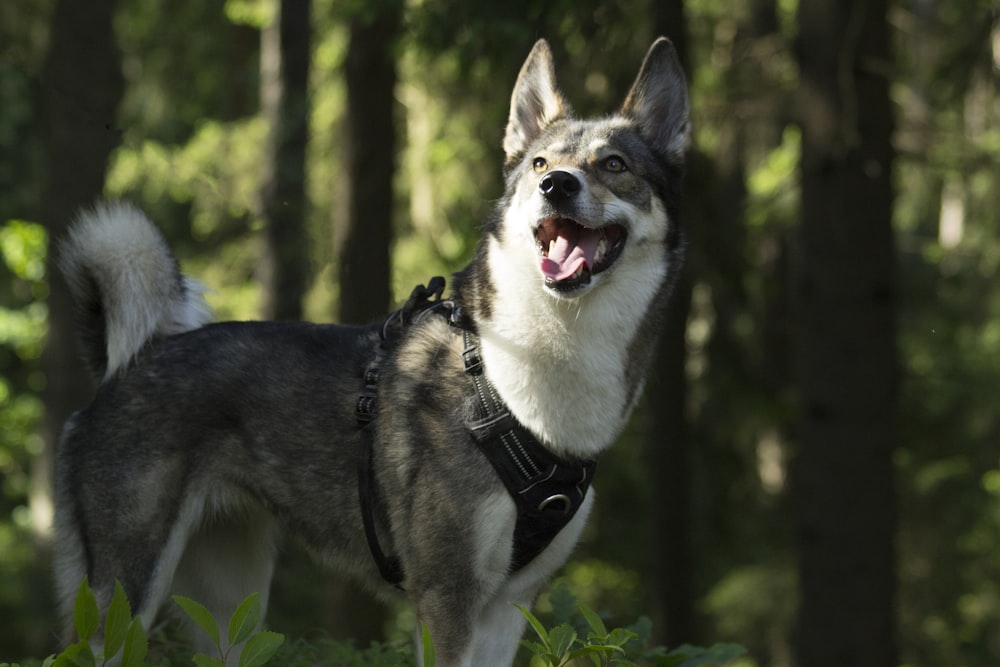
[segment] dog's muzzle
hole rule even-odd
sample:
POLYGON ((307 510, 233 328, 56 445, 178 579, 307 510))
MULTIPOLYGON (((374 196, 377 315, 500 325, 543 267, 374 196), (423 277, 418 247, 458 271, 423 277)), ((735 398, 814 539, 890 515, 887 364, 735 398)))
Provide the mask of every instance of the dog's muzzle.
POLYGON ((615 223, 596 226, 573 216, 577 209, 574 201, 583 190, 583 184, 577 175, 565 170, 552 170, 542 175, 538 183, 538 190, 552 208, 560 212, 540 220, 534 233, 540 257, 540 269, 543 275, 546 287, 561 293, 569 293, 589 285, 593 276, 610 268, 622 251, 627 235, 625 227, 615 223))

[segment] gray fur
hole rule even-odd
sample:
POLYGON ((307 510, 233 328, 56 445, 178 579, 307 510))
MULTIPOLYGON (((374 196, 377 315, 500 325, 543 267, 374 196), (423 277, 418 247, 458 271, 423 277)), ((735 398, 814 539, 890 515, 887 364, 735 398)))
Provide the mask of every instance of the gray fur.
MULTIPOLYGON (((278 531, 305 544, 320 560, 368 585, 377 596, 394 594, 379 576, 363 534, 356 475, 360 439, 354 412, 366 367, 376 355, 378 328, 263 322, 203 324, 204 308, 155 230, 136 210, 119 205, 84 216, 71 235, 62 262, 84 314, 81 335, 90 342, 89 362, 102 382, 92 403, 67 423, 57 456, 57 587, 67 613, 81 576, 88 574, 102 604, 108 604, 114 578, 121 580, 137 612, 150 623, 168 593, 178 591, 200 598, 222 618, 251 590, 267 593, 278 531)), ((688 116, 684 80, 668 42, 653 45, 621 113, 599 120, 577 120, 555 85, 550 49, 541 41, 527 59, 513 94, 505 144, 507 192, 498 206, 470 265, 455 277, 455 297, 467 326, 479 334, 486 372, 515 416, 555 453, 568 458, 594 457, 611 445, 625 423, 641 387, 671 285, 682 261, 683 242, 676 216, 688 116), (555 225, 553 243, 584 253, 584 266, 571 277, 553 276, 563 251, 537 248, 543 225, 555 225), (563 199, 546 193, 540 179, 555 171, 572 174, 580 189, 563 199), (608 169, 608 155, 623 158, 628 169, 608 169)), ((400 559, 407 595, 434 638, 439 666, 510 664, 525 622, 513 604, 529 605, 550 576, 568 557, 587 519, 594 493, 543 553, 519 571, 510 573, 515 505, 463 424, 473 416, 474 396, 461 362, 462 339, 443 318, 421 318, 384 360, 374 432, 374 476, 380 499, 375 518, 382 547, 400 559)))

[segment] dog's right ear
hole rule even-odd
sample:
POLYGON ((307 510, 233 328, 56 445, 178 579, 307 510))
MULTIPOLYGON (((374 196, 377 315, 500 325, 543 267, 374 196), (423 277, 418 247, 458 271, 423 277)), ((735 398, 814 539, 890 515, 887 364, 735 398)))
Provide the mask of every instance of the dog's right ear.
POLYGON ((508 166, 520 159, 528 148, 547 126, 556 120, 571 114, 569 106, 557 87, 551 51, 546 40, 540 39, 529 54, 520 72, 512 94, 509 119, 503 144, 508 166))

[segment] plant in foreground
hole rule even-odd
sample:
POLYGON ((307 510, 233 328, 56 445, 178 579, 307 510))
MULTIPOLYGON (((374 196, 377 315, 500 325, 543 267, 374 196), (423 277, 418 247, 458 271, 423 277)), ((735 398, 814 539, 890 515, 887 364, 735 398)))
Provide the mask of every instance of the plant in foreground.
MULTIPOLYGON (((141 667, 145 664, 148 648, 147 634, 139 618, 133 617, 123 586, 116 580, 114 592, 103 623, 103 639, 96 642, 95 637, 101 624, 100 612, 95 595, 84 577, 78 590, 73 609, 74 627, 79 639, 60 653, 46 658, 41 667, 96 667, 106 665, 113 659, 122 667, 141 667)), ((206 608, 193 600, 179 596, 172 598, 181 608, 212 640, 218 652, 218 656, 194 655, 193 662, 200 667, 224 667, 228 656, 233 647, 242 646, 238 667, 260 667, 268 662, 284 640, 283 634, 265 631, 255 632, 260 616, 260 595, 255 593, 246 598, 236 609, 228 624, 228 648, 223 650, 218 622, 206 608)), ((0 663, 0 667, 7 667, 7 663, 0 663)))
POLYGON ((526 607, 518 607, 528 621, 540 641, 522 640, 521 644, 542 661, 546 667, 565 667, 578 661, 589 662, 598 667, 638 667, 638 661, 658 667, 704 667, 725 665, 745 655, 745 649, 735 644, 717 644, 707 649, 685 645, 669 651, 662 646, 646 650, 638 632, 630 628, 614 628, 609 631, 600 616, 586 605, 577 601, 576 605, 586 626, 586 635, 582 636, 576 627, 568 623, 561 623, 548 630, 526 607))

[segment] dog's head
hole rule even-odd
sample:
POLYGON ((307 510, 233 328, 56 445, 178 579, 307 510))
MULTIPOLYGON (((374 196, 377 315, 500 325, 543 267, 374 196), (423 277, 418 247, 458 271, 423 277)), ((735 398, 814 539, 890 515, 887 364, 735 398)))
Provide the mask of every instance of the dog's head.
POLYGON ((506 250, 520 253, 526 243, 534 248, 534 254, 526 253, 532 267, 518 261, 517 271, 534 272, 531 282, 541 285, 544 292, 558 298, 582 296, 627 264, 642 272, 651 263, 666 271, 667 254, 680 242, 671 213, 674 209, 689 140, 689 104, 685 79, 670 41, 661 37, 652 45, 621 108, 614 115, 596 120, 577 120, 557 87, 550 49, 544 39, 537 42, 523 66, 514 89, 504 143, 508 201, 498 230, 506 250))

